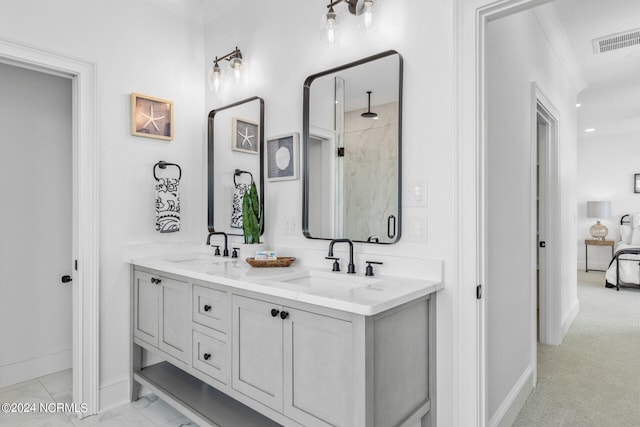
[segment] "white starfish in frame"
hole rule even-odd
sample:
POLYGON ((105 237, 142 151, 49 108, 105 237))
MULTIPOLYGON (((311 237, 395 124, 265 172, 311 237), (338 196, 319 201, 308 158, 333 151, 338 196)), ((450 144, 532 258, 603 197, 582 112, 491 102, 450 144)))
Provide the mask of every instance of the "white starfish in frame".
POLYGON ((157 120, 161 120, 165 118, 165 116, 156 117, 154 116, 153 105, 151 105, 150 108, 150 115, 144 114, 146 113, 141 113, 144 117, 148 119, 148 121, 141 128, 145 128, 151 123, 157 131, 161 131, 156 123, 157 120))
POLYGON ((244 130, 244 134, 239 131, 238 130, 238 134, 242 137, 242 141, 240 145, 244 147, 245 143, 249 145, 249 147, 253 148, 253 144, 250 139, 255 137, 255 135, 249 135, 249 130, 250 129, 246 128, 244 130))

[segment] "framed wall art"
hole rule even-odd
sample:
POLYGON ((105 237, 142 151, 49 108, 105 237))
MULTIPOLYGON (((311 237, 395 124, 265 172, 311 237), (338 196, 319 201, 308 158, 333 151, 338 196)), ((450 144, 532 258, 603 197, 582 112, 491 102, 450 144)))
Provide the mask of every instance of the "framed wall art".
POLYGON ((638 174, 634 174, 634 193, 640 193, 640 173, 638 174))
POLYGON ((253 154, 259 154, 259 123, 240 118, 234 117, 232 120, 232 150, 253 154))
POLYGON ((132 135, 137 136, 167 140, 173 140, 174 136, 173 115, 173 102, 168 100, 135 93, 131 93, 132 135))
POLYGON ((290 134, 268 138, 266 145, 267 154, 266 158, 267 166, 267 179, 270 181, 293 180, 299 178, 299 133, 292 133, 290 134))

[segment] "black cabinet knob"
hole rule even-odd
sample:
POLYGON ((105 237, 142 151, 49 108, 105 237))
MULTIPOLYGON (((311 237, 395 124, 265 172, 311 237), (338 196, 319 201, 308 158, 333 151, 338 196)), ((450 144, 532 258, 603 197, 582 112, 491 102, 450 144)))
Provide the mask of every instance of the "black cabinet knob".
POLYGON ((271 313, 272 317, 277 317, 280 312, 279 310, 274 308, 274 309, 271 310, 271 313))
POLYGON ((71 276, 67 275, 61 277, 61 282, 63 283, 67 283, 72 281, 72 280, 71 276))
POLYGON ((204 310, 205 312, 209 312, 211 309, 212 308, 211 305, 204 305, 204 310))
POLYGON ((209 353, 205 353, 203 356, 203 357, 205 360, 209 360, 211 358, 211 354, 209 353))
POLYGON ((156 283, 156 279, 155 278, 151 278, 151 283, 154 284, 156 283))
POLYGON ((160 284, 161 283, 161 279, 156 279, 156 284, 160 284))
POLYGON ((288 312, 284 311, 283 310, 280 314, 281 319, 283 319, 283 320, 287 318, 288 318, 289 314, 288 312))

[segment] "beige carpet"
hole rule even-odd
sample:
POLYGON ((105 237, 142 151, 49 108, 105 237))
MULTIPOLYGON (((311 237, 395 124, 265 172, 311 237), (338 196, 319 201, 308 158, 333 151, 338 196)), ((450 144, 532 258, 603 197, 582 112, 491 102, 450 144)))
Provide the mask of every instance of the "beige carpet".
POLYGON ((640 427, 640 289, 622 288, 619 292, 604 287, 604 273, 594 272, 585 273, 580 271, 578 275, 578 296, 580 303, 580 312, 560 346, 538 345, 538 383, 515 422, 514 427, 574 426, 585 427, 640 427))

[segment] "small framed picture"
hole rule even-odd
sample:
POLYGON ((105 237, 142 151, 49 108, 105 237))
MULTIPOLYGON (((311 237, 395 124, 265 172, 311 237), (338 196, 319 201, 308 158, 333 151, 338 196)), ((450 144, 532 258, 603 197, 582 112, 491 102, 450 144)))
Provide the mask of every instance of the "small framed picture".
POLYGON ((167 140, 173 140, 174 136, 173 129, 173 102, 168 100, 135 93, 131 93, 132 135, 167 140))
POLYGON ((293 180, 299 178, 299 133, 292 133, 285 135, 268 138, 266 147, 267 153, 266 159, 267 165, 267 179, 270 181, 293 180))
POLYGON ((253 154, 258 154, 260 141, 259 142, 260 127, 259 123, 240 118, 234 117, 232 120, 232 150, 253 154))
POLYGON ((638 174, 634 174, 634 193, 640 193, 640 173, 638 174))

